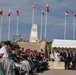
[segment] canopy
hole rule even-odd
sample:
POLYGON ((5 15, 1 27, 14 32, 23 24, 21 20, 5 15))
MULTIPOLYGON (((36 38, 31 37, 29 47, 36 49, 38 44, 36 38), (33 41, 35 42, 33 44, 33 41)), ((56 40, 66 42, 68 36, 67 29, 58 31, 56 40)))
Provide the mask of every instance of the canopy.
POLYGON ((52 43, 52 48, 56 48, 54 47, 59 48, 76 48, 76 40, 64 40, 58 39, 54 39, 52 43))

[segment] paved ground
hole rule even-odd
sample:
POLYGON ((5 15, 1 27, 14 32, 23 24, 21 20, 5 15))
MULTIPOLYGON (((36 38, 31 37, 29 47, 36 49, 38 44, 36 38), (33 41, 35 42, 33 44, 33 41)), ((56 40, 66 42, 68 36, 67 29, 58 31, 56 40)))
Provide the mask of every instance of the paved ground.
POLYGON ((76 75, 76 70, 49 70, 47 71, 46 71, 42 73, 34 74, 35 75, 76 75))

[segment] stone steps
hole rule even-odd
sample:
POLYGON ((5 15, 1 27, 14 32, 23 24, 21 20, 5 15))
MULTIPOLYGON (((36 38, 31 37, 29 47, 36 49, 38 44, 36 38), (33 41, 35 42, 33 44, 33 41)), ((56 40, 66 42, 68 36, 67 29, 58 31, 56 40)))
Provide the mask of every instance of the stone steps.
POLYGON ((34 42, 18 42, 17 44, 21 47, 25 49, 25 50, 28 49, 35 50, 39 51, 41 43, 36 42, 32 43, 34 42))

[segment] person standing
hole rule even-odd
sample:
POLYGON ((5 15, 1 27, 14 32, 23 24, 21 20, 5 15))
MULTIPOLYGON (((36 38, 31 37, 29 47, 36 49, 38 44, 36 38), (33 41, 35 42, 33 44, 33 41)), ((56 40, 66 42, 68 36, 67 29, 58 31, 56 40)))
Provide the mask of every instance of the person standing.
POLYGON ((50 55, 50 59, 51 61, 55 61, 54 52, 52 50, 52 53, 50 55))
POLYGON ((62 49, 62 52, 60 53, 61 57, 61 61, 64 61, 64 64, 65 70, 68 70, 70 65, 70 55, 69 50, 65 51, 65 49, 62 49))
POLYGON ((72 69, 75 70, 76 68, 76 52, 73 53, 72 62, 72 69))
POLYGON ((60 62, 60 54, 58 50, 57 50, 55 54, 54 52, 55 60, 56 62, 60 62))
POLYGON ((67 50, 64 55, 65 55, 64 58, 65 65, 65 69, 68 70, 70 66, 70 55, 69 50, 67 50))
POLYGON ((60 53, 61 58, 60 59, 61 62, 65 62, 64 61, 65 50, 63 48, 62 51, 60 53))

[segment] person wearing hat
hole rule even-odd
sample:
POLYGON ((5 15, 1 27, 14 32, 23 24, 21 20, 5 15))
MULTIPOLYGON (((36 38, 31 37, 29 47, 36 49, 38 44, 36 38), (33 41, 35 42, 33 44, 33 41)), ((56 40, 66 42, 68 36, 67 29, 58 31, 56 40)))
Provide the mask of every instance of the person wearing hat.
POLYGON ((11 42, 10 41, 6 41, 4 44, 4 45, 0 50, 0 62, 1 62, 3 67, 5 71, 5 74, 8 75, 12 75, 11 67, 8 57, 8 53, 11 49, 11 42))

